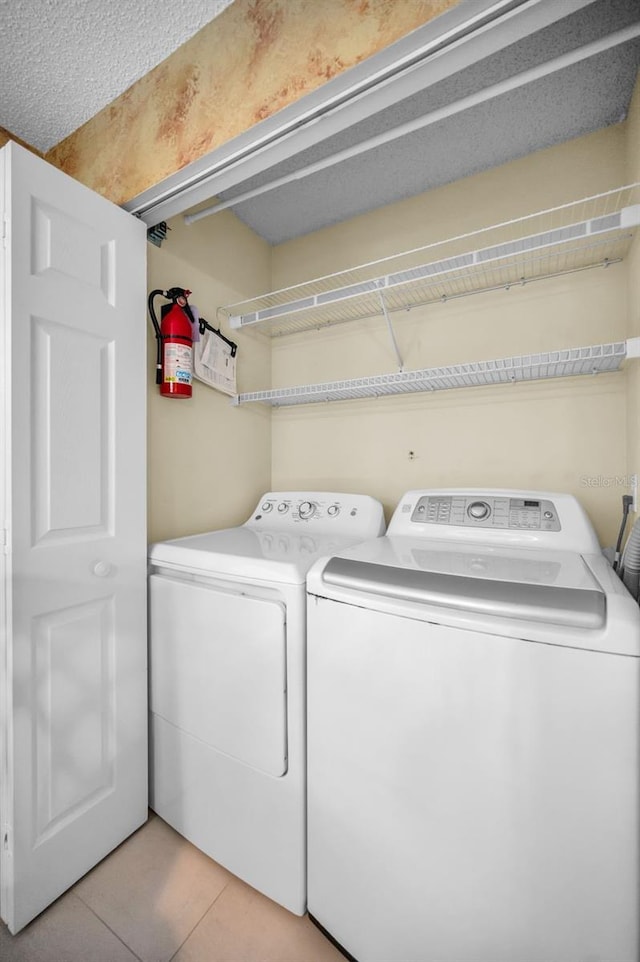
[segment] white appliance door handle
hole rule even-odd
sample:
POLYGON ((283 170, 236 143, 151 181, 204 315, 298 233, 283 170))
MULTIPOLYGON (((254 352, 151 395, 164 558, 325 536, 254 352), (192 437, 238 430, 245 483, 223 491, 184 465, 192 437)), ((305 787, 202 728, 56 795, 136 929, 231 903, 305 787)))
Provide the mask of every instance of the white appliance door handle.
POLYGON ((103 561, 97 561, 93 566, 92 571, 95 576, 103 578, 108 576, 113 573, 114 568, 109 562, 103 561))

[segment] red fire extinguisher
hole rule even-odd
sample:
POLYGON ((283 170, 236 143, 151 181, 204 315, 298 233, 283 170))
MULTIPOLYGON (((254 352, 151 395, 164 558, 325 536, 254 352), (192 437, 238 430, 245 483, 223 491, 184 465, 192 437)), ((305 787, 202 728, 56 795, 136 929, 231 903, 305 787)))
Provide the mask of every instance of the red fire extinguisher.
POLYGON ((193 347, 193 329, 191 325, 196 323, 187 300, 192 291, 176 287, 164 291, 159 289, 151 292, 147 302, 157 341, 156 380, 162 396, 180 398, 190 398, 192 393, 193 347), (159 325, 154 309, 153 300, 160 295, 173 302, 170 307, 163 308, 161 321, 159 325))

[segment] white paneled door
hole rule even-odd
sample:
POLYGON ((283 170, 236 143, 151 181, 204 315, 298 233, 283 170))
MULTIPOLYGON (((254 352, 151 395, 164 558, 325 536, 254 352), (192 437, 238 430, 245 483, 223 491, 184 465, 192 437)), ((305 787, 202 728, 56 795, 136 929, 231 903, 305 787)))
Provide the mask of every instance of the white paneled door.
POLYGON ((1 917, 16 933, 147 818, 145 431, 145 229, 143 223, 13 143, 0 150, 0 208, 3 230, 0 270, 0 600, 1 917))

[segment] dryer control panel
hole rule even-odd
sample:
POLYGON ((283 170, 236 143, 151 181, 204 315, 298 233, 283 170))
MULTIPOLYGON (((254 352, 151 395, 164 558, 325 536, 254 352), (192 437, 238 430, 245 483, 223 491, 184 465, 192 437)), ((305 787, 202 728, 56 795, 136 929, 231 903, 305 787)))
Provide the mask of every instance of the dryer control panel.
POLYGON ((299 535, 302 530, 311 534, 328 534, 360 540, 380 536, 385 530, 383 508, 379 501, 366 495, 331 492, 305 491, 282 491, 265 493, 244 526, 260 531, 281 531, 299 535))
POLYGON ((514 497, 494 497, 483 494, 470 496, 438 495, 420 497, 411 515, 411 521, 432 525, 449 525, 525 530, 560 531, 561 525, 555 505, 551 500, 534 498, 514 497))

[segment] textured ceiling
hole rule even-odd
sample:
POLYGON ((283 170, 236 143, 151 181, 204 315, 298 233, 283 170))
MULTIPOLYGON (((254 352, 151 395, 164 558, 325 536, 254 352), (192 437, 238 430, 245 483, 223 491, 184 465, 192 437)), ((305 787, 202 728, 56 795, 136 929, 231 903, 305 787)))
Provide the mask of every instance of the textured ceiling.
POLYGON ((233 0, 117 0, 113 3, 97 0, 0 0, 0 125, 43 152, 55 145, 93 116, 218 15, 233 0))

